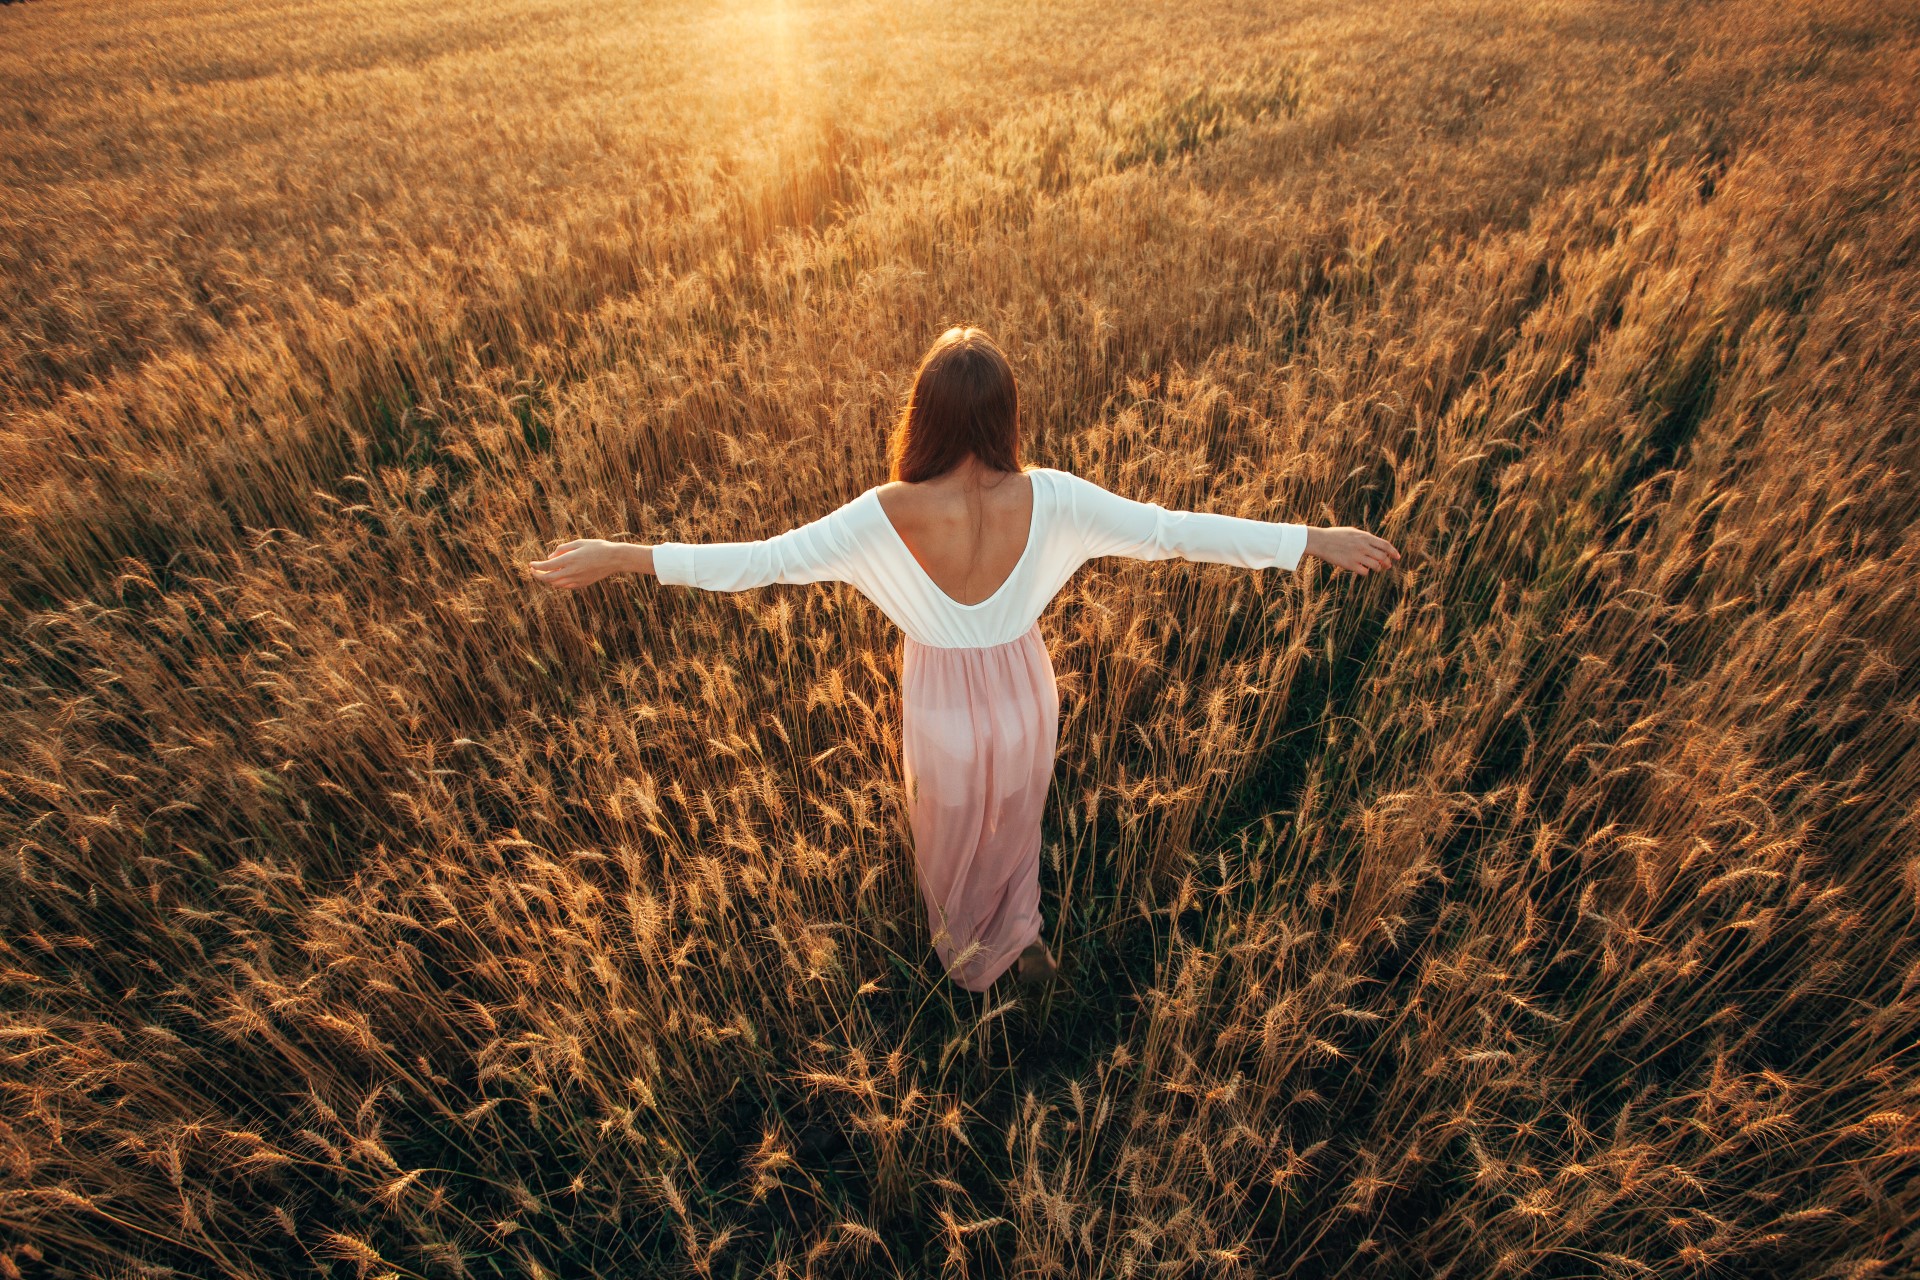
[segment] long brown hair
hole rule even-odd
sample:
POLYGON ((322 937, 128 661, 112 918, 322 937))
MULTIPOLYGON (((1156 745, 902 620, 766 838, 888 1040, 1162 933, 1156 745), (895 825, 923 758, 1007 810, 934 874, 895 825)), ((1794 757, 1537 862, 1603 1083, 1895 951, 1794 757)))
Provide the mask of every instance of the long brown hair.
POLYGON ((1008 472, 1020 471, 1018 393, 1011 366, 1003 352, 983 330, 968 325, 946 329, 922 358, 907 402, 899 414, 890 438, 891 480, 913 482, 936 478, 961 463, 969 452, 989 467, 1008 472))

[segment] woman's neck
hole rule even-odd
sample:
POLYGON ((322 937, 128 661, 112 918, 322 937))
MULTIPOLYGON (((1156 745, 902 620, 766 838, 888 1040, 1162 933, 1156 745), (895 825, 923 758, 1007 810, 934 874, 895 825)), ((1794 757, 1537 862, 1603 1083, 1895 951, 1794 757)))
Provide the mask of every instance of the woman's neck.
POLYGON ((959 463, 941 475, 920 483, 931 486, 964 490, 993 489, 1018 472, 1003 471, 981 462, 976 455, 969 454, 959 463))

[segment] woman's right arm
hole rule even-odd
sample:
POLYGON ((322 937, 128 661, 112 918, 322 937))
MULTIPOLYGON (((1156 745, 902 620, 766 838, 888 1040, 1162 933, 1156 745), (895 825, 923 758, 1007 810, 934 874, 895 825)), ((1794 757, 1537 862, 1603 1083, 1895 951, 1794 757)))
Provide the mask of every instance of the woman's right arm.
POLYGON ((1251 568, 1279 567, 1293 572, 1307 553, 1364 576, 1372 569, 1389 567, 1401 554, 1384 539, 1353 527, 1314 528, 1298 523, 1264 521, 1215 513, 1167 509, 1159 504, 1140 502, 1117 495, 1082 477, 1072 476, 1071 490, 1076 522, 1082 533, 1088 557, 1119 555, 1148 560, 1179 558, 1251 568))
POLYGON ((1277 567, 1294 571, 1307 550, 1311 531, 1304 524, 1264 521, 1215 513, 1167 509, 1159 504, 1124 498, 1083 477, 1073 476, 1070 488, 1076 525, 1081 531, 1088 558, 1115 554, 1143 560, 1183 559, 1253 568, 1277 567))

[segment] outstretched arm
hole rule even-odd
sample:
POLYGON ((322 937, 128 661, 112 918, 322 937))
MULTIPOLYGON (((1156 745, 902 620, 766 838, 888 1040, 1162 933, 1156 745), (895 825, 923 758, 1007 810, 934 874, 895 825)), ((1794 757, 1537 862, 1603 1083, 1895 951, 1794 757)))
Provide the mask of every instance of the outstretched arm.
POLYGON ((1215 513, 1168 509, 1157 503, 1141 502, 1121 496, 1076 475, 1071 486, 1075 523, 1082 533, 1088 558, 1115 554, 1143 560, 1183 559, 1256 568, 1295 569, 1307 549, 1310 530, 1303 524, 1263 521, 1215 513))
POLYGON ((851 527, 850 503, 807 524, 759 541, 692 544, 665 542, 654 547, 655 572, 661 582, 719 591, 738 591, 778 583, 809 583, 827 581, 847 581, 860 547, 851 527))
POLYGON ((649 546, 585 539, 561 545, 548 560, 532 562, 529 567, 539 579, 559 588, 580 588, 617 572, 653 573, 664 584, 690 586, 715 591, 737 591, 778 583, 849 581, 860 546, 850 525, 850 503, 808 524, 762 540, 695 544, 665 542, 649 546))
POLYGON ((1083 535, 1087 556, 1120 555, 1147 560, 1177 558, 1255 568, 1277 567, 1293 571, 1307 553, 1360 574, 1397 562, 1400 553, 1385 540, 1352 527, 1318 528, 1290 522, 1271 522, 1214 513, 1169 509, 1123 497, 1077 475, 1071 485, 1076 523, 1083 535))

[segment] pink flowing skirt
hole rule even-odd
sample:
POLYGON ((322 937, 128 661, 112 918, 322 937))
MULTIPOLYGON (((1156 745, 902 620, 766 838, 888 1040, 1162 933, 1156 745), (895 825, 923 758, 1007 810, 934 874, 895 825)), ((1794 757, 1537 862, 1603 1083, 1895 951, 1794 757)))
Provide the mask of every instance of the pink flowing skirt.
POLYGON ((950 978, 972 992, 986 991, 1042 933, 1039 874, 1042 821, 1058 743, 1059 700, 1052 664, 1037 623, 1016 640, 986 647, 942 648, 902 638, 902 716, 904 777, 919 886, 928 911, 934 946, 950 978), (977 942, 980 948, 969 958, 961 958, 977 942))

